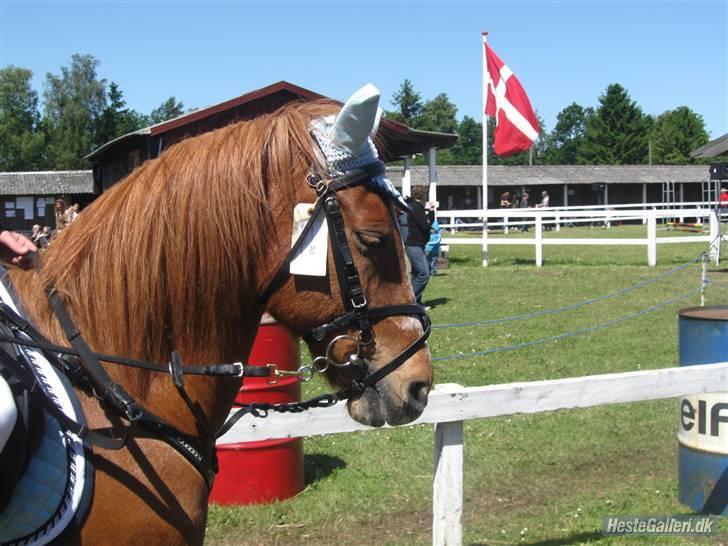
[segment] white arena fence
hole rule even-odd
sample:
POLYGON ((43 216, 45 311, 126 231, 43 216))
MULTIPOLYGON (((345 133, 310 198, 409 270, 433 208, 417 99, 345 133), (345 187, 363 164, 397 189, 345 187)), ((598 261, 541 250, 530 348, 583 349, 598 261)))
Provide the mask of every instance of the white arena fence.
POLYGON ((535 249, 535 261, 537 266, 543 266, 543 245, 639 245, 647 247, 647 262, 649 266, 657 266, 657 244, 709 243, 710 260, 717 264, 720 258, 720 209, 700 208, 667 208, 659 209, 653 205, 630 204, 624 205, 581 207, 559 207, 541 208, 438 211, 437 215, 441 228, 455 230, 472 227, 482 230, 482 238, 464 238, 442 237, 441 245, 482 245, 484 256, 483 265, 487 265, 488 246, 493 245, 533 245, 535 249), (563 225, 594 224, 610 227, 612 222, 622 222, 629 220, 639 220, 647 225, 647 238, 575 238, 553 237, 543 238, 544 226, 553 226, 557 232, 563 225), (680 223, 691 219, 702 224, 704 218, 708 218, 708 234, 688 235, 673 237, 657 237, 657 223, 676 220, 680 223), (488 228, 502 227, 505 234, 510 228, 528 225, 533 229, 534 237, 528 238, 488 237, 488 231, 482 229, 486 221, 488 228), (459 222, 460 218, 477 219, 481 222, 459 222))
MULTIPOLYGON (((564 409, 583 408, 622 403, 672 398, 716 391, 714 386, 728 384, 728 362, 721 363, 541 381, 470 387, 448 384, 438 385, 430 395, 428 406, 420 417, 411 425, 434 424, 433 529, 432 541, 435 546, 462 545, 464 421, 517 414, 532 414, 564 409)), ((219 444, 377 430, 354 422, 347 414, 345 402, 341 402, 330 408, 320 408, 297 414, 271 414, 263 420, 250 416, 240 421, 224 436, 218 440, 219 444)))

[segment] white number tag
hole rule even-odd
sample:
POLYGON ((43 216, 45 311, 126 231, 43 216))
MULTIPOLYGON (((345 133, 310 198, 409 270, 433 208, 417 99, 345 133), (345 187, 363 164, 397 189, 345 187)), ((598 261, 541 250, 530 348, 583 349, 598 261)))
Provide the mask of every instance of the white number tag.
MULTIPOLYGON (((302 246, 290 265, 290 274, 295 275, 317 276, 326 277, 328 244, 328 228, 323 208, 320 208, 312 227, 307 234, 302 246)), ((297 204, 294 210, 294 216, 292 240, 292 246, 295 244, 310 218, 310 214, 315 205, 303 203, 297 204)))

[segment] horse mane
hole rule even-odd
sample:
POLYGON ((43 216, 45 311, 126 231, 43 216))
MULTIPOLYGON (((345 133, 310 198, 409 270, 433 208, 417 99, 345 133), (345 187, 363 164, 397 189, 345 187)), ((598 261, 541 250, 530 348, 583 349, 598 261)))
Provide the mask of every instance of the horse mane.
MULTIPOLYGON (((180 350, 184 356, 202 361, 239 359, 245 333, 254 331, 249 318, 262 312, 257 301, 256 266, 270 261, 272 242, 291 235, 275 227, 277 213, 292 209, 296 184, 302 184, 315 159, 309 125, 312 119, 338 111, 337 104, 327 101, 288 104, 277 111, 187 139, 169 148, 157 158, 146 162, 88 207, 74 223, 58 234, 42 257, 41 281, 55 288, 68 304, 80 330, 99 351, 165 362, 171 350, 180 350)), ((41 329, 56 339, 64 339, 46 304, 41 297, 25 304, 41 329)))

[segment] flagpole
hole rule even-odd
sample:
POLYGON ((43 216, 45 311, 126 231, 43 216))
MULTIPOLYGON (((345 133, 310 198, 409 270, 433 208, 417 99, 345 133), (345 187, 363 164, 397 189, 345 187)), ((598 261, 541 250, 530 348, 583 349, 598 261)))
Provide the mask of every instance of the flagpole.
POLYGON ((488 73, 485 47, 487 36, 487 32, 482 32, 481 54, 482 58, 483 74, 482 80, 483 84, 482 103, 482 136, 483 140, 482 145, 483 152, 482 169, 482 197, 483 219, 482 252, 482 266, 488 267, 488 220, 487 216, 488 206, 488 153, 487 149, 488 137, 488 117, 485 112, 486 108, 488 79, 488 73))

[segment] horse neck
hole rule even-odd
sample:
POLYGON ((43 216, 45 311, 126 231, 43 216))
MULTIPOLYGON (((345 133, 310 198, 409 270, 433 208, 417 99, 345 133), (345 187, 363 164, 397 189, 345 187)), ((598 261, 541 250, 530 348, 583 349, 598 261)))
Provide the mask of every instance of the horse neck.
MULTIPOLYGON (((193 286, 215 284, 201 281, 204 274, 215 274, 215 268, 202 263, 197 271, 172 271, 168 262, 140 266, 122 258, 141 254, 132 238, 128 247, 111 238, 107 250, 97 238, 105 238, 103 231, 90 238, 85 231, 84 218, 80 218, 54 242, 41 262, 42 272, 13 270, 11 277, 30 317, 44 335, 56 343, 69 344, 44 295, 43 284, 50 284, 59 291, 77 327, 94 351, 163 363, 168 362, 172 351, 178 350, 187 364, 196 364, 244 361, 249 354, 262 312, 255 302, 253 287, 238 287, 226 298, 227 281, 213 294, 184 287, 186 281, 193 286), (68 269, 61 274, 50 275, 48 269, 66 262, 57 258, 69 253, 85 251, 83 259, 68 259, 68 269), (85 239, 84 249, 79 249, 74 237, 85 239), (229 301, 244 294, 237 302, 229 301)), ((113 365, 105 365, 114 380, 124 385, 135 398, 185 432, 195 433, 189 412, 183 405, 167 375, 113 365)), ((226 416, 239 385, 235 380, 192 379, 186 383, 190 396, 200 405, 214 427, 218 427, 226 416)), ((202 256, 202 248, 188 250, 202 256)))

